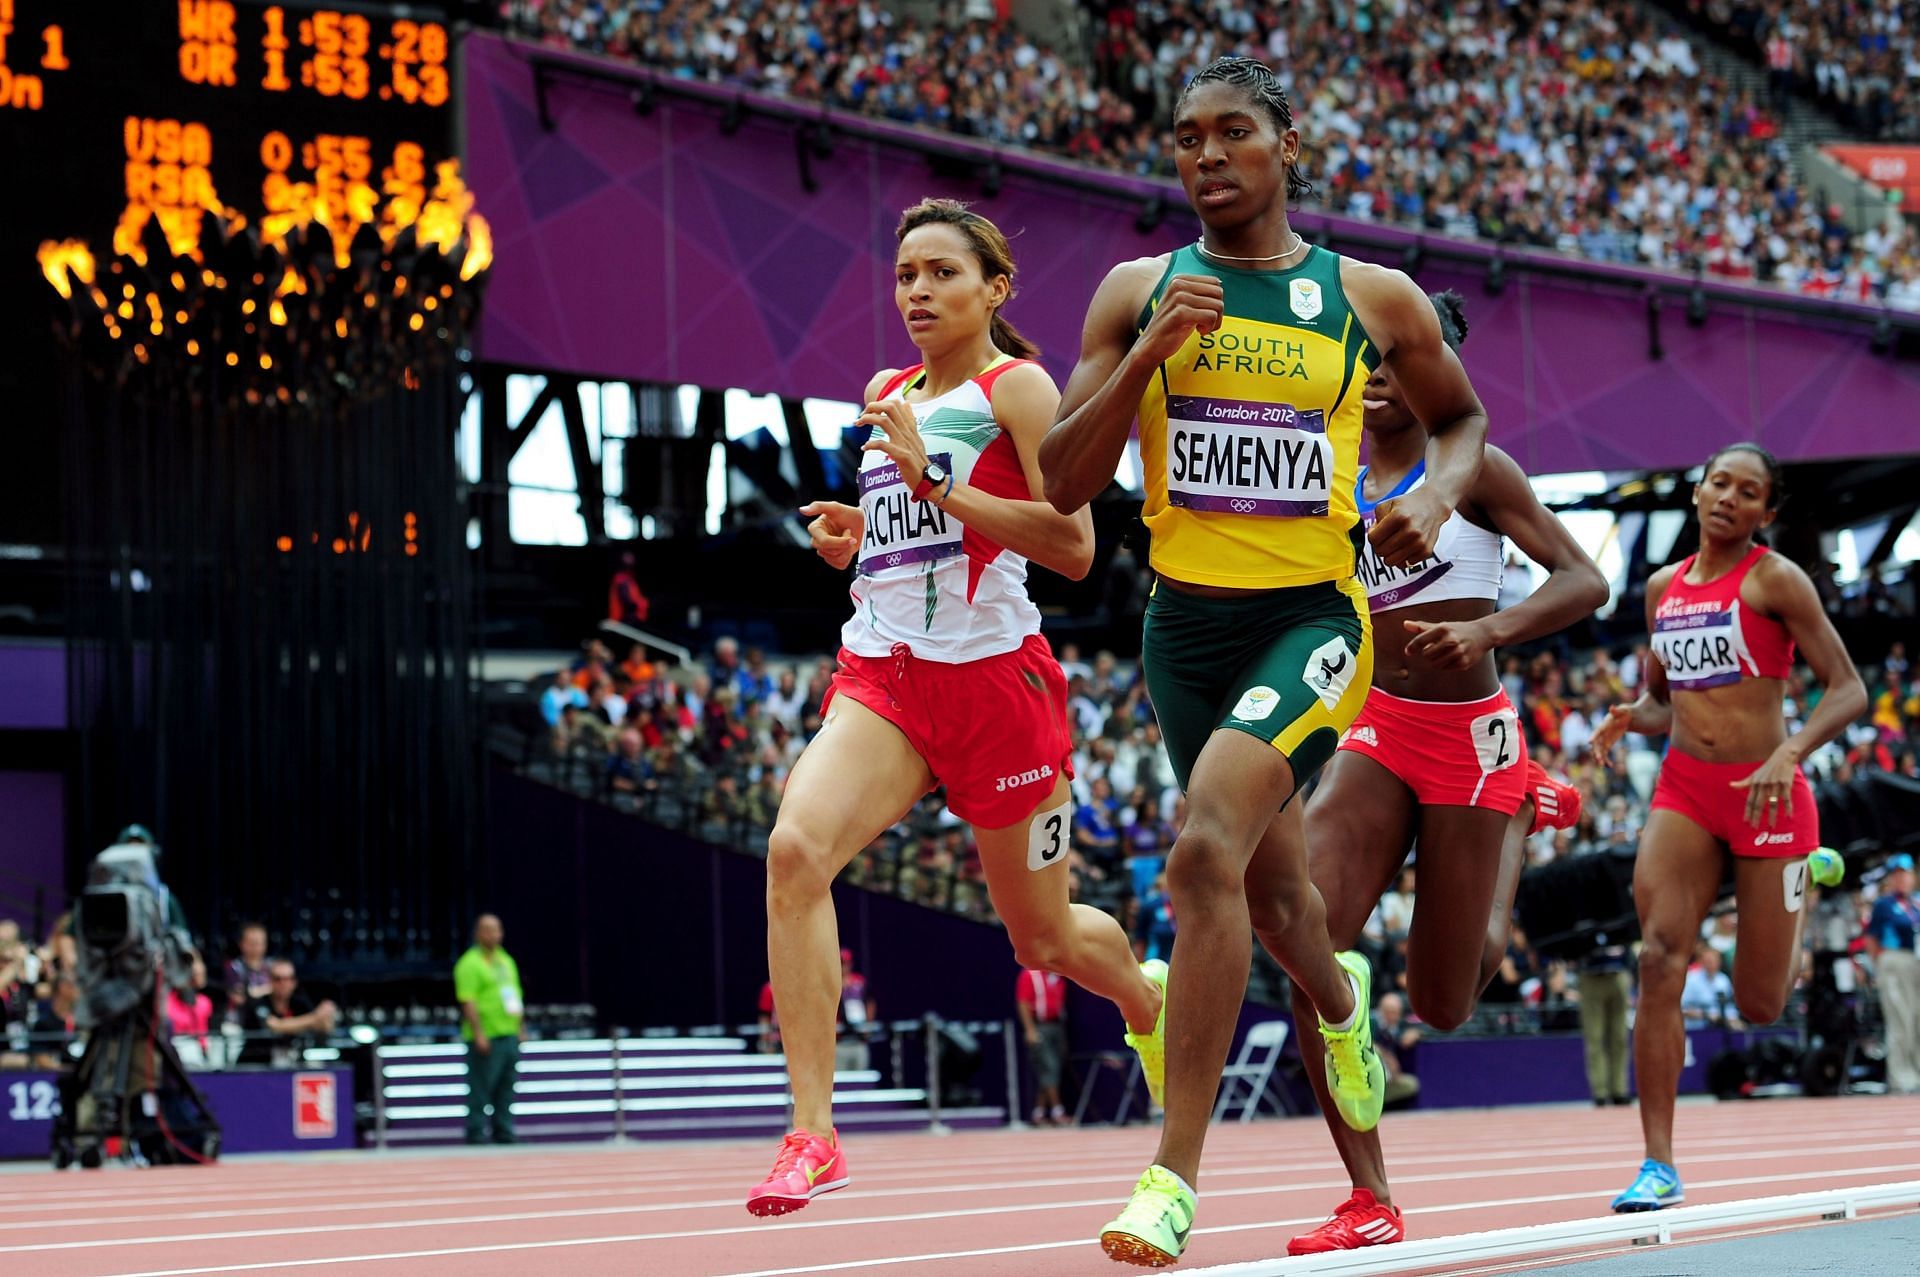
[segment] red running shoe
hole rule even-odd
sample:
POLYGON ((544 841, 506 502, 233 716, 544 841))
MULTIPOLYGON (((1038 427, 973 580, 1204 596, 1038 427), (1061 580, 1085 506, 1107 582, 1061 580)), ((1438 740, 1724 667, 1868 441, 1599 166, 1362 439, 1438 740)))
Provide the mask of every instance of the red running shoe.
POLYGON ((1578 822, 1584 804, 1580 789, 1555 780, 1536 762, 1529 758, 1525 782, 1526 792, 1535 800, 1536 812, 1530 834, 1549 828, 1570 828, 1578 822))
POLYGON ((757 1216, 777 1216, 801 1209, 814 1197, 846 1186, 851 1182, 847 1162, 837 1139, 837 1130, 824 1138, 803 1130, 795 1130, 784 1138, 770 1175, 750 1193, 746 1202, 747 1211, 757 1216))
POLYGON ((1379 1203, 1369 1190, 1356 1188, 1350 1198, 1342 1204, 1328 1221, 1312 1231, 1293 1238, 1288 1245, 1288 1254, 1295 1256, 1353 1249, 1402 1241, 1405 1235, 1403 1219, 1397 1208, 1379 1203))

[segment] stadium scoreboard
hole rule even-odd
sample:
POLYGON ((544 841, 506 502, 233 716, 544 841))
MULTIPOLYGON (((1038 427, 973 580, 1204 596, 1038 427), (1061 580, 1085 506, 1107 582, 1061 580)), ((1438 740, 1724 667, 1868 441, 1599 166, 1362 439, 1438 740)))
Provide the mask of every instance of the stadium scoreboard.
POLYGON ((449 156, 452 66, 449 26, 439 9, 412 5, 260 3, 249 0, 0 0, 0 141, 6 181, 0 200, 6 227, 4 278, 13 279, 22 253, 30 260, 39 239, 83 238, 102 250, 130 209, 162 210, 192 221, 213 201, 241 212, 251 224, 290 207, 303 184, 336 215, 376 195, 419 194, 434 184, 434 165, 449 156))

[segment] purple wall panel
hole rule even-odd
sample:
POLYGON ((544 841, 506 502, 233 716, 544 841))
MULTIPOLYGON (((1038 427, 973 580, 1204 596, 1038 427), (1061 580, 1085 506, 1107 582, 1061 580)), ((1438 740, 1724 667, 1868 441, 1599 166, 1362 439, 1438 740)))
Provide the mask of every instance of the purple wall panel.
MULTIPOLYGON (((1024 271, 1008 317, 1039 343, 1056 378, 1070 370, 1087 301, 1113 263, 1165 251, 1194 233, 1176 189, 1163 226, 1141 236, 1130 211, 1152 186, 1130 178, 1099 179, 1111 198, 1010 166, 999 198, 982 202, 975 184, 932 177, 925 162, 842 131, 832 157, 813 161, 817 191, 801 186, 791 124, 753 115, 732 138, 721 135, 718 112, 667 97, 646 117, 635 117, 624 94, 562 81, 547 86, 554 132, 540 129, 528 47, 480 34, 467 39, 464 90, 468 177, 496 231, 497 256, 478 342, 487 359, 589 375, 853 399, 875 369, 910 362, 914 353, 893 310, 887 262, 897 210, 930 193, 972 199, 1010 234, 1024 271)), ((1464 356, 1490 410, 1494 437, 1534 472, 1690 465, 1724 442, 1756 437, 1791 458, 1852 457, 1920 448, 1920 365, 1872 355, 1855 306, 1808 312, 1804 323, 1752 310, 1740 289, 1708 285, 1714 311, 1703 329, 1686 325, 1683 303, 1670 298, 1661 316, 1665 359, 1649 360, 1643 287, 1674 278, 1596 266, 1587 280, 1529 274, 1526 252, 1515 252, 1503 295, 1486 297, 1479 268, 1440 264, 1418 272, 1423 287, 1457 286, 1467 296, 1473 335, 1464 356)), ((1303 228, 1352 233, 1356 223, 1303 213, 1303 228)), ((1366 227, 1374 238, 1414 239, 1390 228, 1366 227)))
POLYGON ((59 644, 9 644, 0 647, 0 729, 57 730, 67 727, 66 653, 59 644))
POLYGON ((34 886, 46 888, 46 908, 54 914, 65 908, 65 778, 57 772, 0 771, 0 917, 14 917, 30 928, 33 920, 19 914, 33 899, 34 886))

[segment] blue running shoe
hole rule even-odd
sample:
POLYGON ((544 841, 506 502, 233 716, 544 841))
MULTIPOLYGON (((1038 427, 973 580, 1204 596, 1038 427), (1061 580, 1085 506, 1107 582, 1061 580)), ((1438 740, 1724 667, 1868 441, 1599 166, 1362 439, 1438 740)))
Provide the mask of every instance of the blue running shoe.
POLYGON ((1684 1190, 1676 1169, 1672 1165, 1653 1159, 1647 1159, 1643 1163, 1636 1178, 1627 1190, 1613 1200, 1610 1208, 1617 1213, 1653 1211, 1684 1202, 1684 1190))

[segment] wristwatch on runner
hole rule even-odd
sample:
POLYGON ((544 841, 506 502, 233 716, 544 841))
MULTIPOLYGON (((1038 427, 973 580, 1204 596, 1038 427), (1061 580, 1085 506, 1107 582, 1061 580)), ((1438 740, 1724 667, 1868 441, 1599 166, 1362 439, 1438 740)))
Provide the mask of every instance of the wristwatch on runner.
POLYGON ((937 462, 929 461, 923 471, 923 477, 910 494, 915 501, 924 501, 929 494, 941 485, 948 482, 948 474, 937 462))

